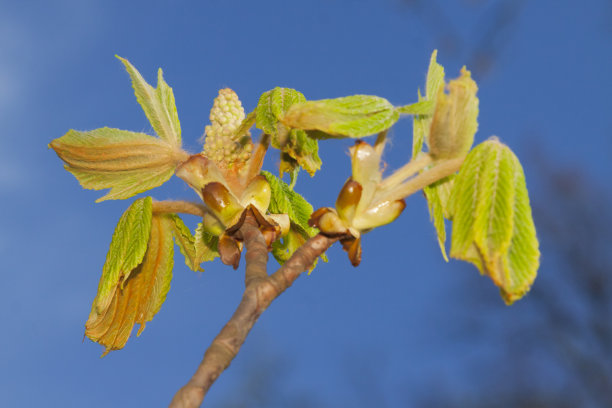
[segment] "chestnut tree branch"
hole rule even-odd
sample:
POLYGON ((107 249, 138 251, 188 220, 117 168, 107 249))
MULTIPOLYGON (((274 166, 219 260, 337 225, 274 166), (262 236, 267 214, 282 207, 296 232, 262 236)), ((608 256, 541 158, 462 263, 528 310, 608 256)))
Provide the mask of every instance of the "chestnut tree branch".
POLYGON ((307 270, 317 258, 325 252, 338 238, 330 238, 319 234, 311 238, 298 249, 287 262, 272 275, 268 277, 266 269, 268 254, 267 245, 252 216, 248 215, 239 232, 242 236, 246 250, 245 290, 242 299, 233 315, 214 340, 205 353, 203 359, 192 378, 175 395, 170 404, 170 408, 192 408, 199 407, 212 384, 229 365, 238 352, 256 321, 266 308, 297 279, 301 273, 307 270))

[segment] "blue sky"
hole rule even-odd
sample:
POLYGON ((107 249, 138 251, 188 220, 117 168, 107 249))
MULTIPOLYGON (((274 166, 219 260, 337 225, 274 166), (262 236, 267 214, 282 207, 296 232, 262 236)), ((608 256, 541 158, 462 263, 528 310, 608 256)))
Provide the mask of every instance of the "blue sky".
MULTIPOLYGON (((172 286, 165 305, 139 338, 132 337, 125 348, 99 360, 102 347, 81 338, 115 224, 128 202, 93 203, 102 193, 82 190, 46 144, 71 129, 87 130, 105 126, 148 132, 152 131, 135 99, 127 76, 114 53, 127 58, 152 82, 159 66, 174 90, 186 148, 196 153, 213 99, 221 87, 232 87, 250 111, 261 93, 277 85, 299 89, 309 100, 360 93, 379 95, 398 105, 415 102, 417 87, 422 87, 430 54, 435 47, 449 77, 457 76, 461 66, 472 61, 473 50, 488 40, 487 28, 497 1, 437 2, 437 10, 426 5, 420 13, 401 0, 315 0, 310 2, 164 1, 133 2, 60 0, 52 2, 0 2, 0 195, 4 217, 0 223, 3 294, 0 298, 0 406, 163 406, 194 371, 205 349, 232 312, 242 293, 242 274, 216 263, 206 266, 204 275, 193 274, 177 255, 172 286)), ((353 373, 362 371, 375 377, 389 406, 402 406, 436 383, 462 390, 478 387, 479 382, 465 367, 474 356, 496 358, 495 346, 454 342, 452 337, 473 327, 475 319, 461 290, 470 285, 470 296, 497 298, 497 289, 470 265, 442 260, 423 198, 415 194, 399 221, 365 236, 362 266, 354 270, 338 247, 329 251, 330 263, 319 266, 309 277, 303 277, 261 317, 238 358, 206 397, 210 406, 220 406, 243 384, 244 375, 262 364, 257 358, 282 360, 286 366, 281 385, 289 392, 302 393, 323 404, 360 403, 353 373)), ((581 7, 570 1, 523 2, 520 13, 498 43, 489 44, 497 54, 490 72, 475 73, 481 105, 477 143, 497 134, 523 161, 532 198, 538 195, 537 160, 543 160, 562 167, 578 167, 600 184, 610 182, 612 151, 609 99, 612 81, 608 72, 612 59, 612 8, 607 1, 593 0, 581 7)), ((311 199, 315 208, 332 204, 349 171, 348 141, 321 142, 323 168, 313 179, 302 173, 296 189, 311 199)), ((408 160, 411 143, 411 119, 405 119, 391 132, 392 144, 385 158, 391 170, 408 160)), ((197 197, 177 179, 150 193, 156 199, 197 197)), ((528 308, 530 297, 507 309, 501 300, 490 303, 509 322, 528 308)), ((541 274, 555 273, 544 252, 541 274)), ((267 169, 276 163, 271 157, 267 169)))

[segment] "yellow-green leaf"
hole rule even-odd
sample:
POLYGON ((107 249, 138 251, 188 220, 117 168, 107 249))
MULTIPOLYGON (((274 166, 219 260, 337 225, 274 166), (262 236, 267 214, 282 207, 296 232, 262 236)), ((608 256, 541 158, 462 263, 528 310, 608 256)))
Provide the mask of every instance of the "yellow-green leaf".
POLYGON ((530 288, 536 276, 539 265, 539 246, 532 217, 523 170, 518 160, 511 150, 496 139, 491 139, 474 148, 469 154, 455 180, 450 204, 453 214, 453 226, 450 256, 474 263, 482 273, 488 275, 500 289, 503 299, 509 304, 522 297, 530 288))
POLYGON ((306 130, 316 130, 340 137, 349 137, 358 138, 378 133, 391 127, 399 118, 399 114, 391 103, 383 98, 370 95, 355 95, 345 97, 304 102, 293 104, 281 119, 284 124, 291 128, 306 130))
POLYGON ((159 137, 176 147, 181 147, 181 130, 172 89, 164 80, 161 68, 158 71, 158 79, 157 88, 154 88, 146 82, 142 76, 134 66, 126 59, 116 56, 124 65, 130 76, 137 100, 141 106, 151 125, 159 137))
POLYGON ((424 188, 423 191, 427 200, 431 219, 436 230, 438 242, 444 259, 448 262, 448 259, 445 246, 446 238, 445 218, 450 219, 452 218, 448 204, 452 188, 455 175, 451 175, 431 185, 424 188))
POLYGON ((109 301, 102 307, 100 289, 94 303, 90 316, 86 323, 86 337, 106 347, 103 356, 111 351, 123 348, 129 338, 135 323, 140 325, 137 335, 141 333, 145 326, 146 322, 151 321, 155 314, 160 310, 169 289, 172 276, 173 258, 173 242, 172 231, 174 222, 169 215, 154 215, 148 222, 150 233, 146 242, 146 252, 139 263, 128 271, 120 280, 113 282, 103 274, 100 284, 114 283, 110 291, 105 297, 109 301))
POLYGON ((194 237, 195 239, 194 244, 196 253, 195 254, 195 262, 199 265, 203 262, 211 261, 220 256, 218 250, 218 237, 210 234, 206 230, 203 225, 203 223, 199 223, 196 229, 194 237))
POLYGON ((320 169, 322 163, 318 153, 318 141, 309 137, 305 131, 298 129, 290 129, 286 143, 282 148, 280 172, 281 176, 285 172, 293 172, 299 165, 313 177, 315 172, 320 169))
MULTIPOLYGON (((294 252, 306 242, 306 241, 317 233, 308 232, 292 222, 289 232, 282 238, 272 243, 272 254, 279 264, 282 265, 291 258, 294 252)), ((318 258, 312 265, 309 270, 311 272, 317 266, 318 258)), ((322 255, 322 259, 327 262, 326 256, 322 255)))
POLYGON ((175 239, 175 243, 179 246, 180 251, 185 258, 186 265, 192 270, 198 272, 203 272, 203 269, 201 268, 196 255, 195 242, 195 238, 179 216, 175 214, 167 214, 168 218, 173 221, 172 227, 172 231, 175 239))
POLYGON ((292 105, 306 101, 303 94, 293 89, 277 87, 262 94, 256 109, 256 122, 258 127, 271 136, 271 146, 281 151, 280 176, 285 172, 291 173, 299 166, 303 168, 312 176, 321 166, 321 161, 318 155, 318 142, 307 135, 303 130, 287 128, 280 120, 292 105))
POLYGON ((93 311, 101 313, 107 308, 114 294, 115 289, 125 281, 136 266, 140 264, 145 254, 150 234, 152 215, 152 200, 150 196, 134 201, 121 217, 115 229, 103 269, 96 298, 93 304, 93 311))
POLYGON ((49 145, 65 163, 65 168, 75 176, 83 188, 97 190, 111 188, 108 193, 97 200, 97 202, 109 199, 124 199, 161 185, 171 177, 178 163, 187 158, 187 153, 173 147, 164 141, 145 134, 110 128, 101 128, 90 131, 81 131, 71 130, 61 137, 52 141, 49 145))
POLYGON ((269 184, 271 189, 271 198, 268 210, 271 214, 286 214, 289 216, 291 223, 296 224, 312 236, 316 234, 316 230, 308 225, 308 221, 313 211, 313 207, 299 194, 291 189, 289 185, 272 174, 266 171, 260 173, 265 177, 269 184))
POLYGON ((266 133, 272 136, 273 142, 282 146, 284 143, 280 136, 278 127, 279 123, 279 119, 283 117, 286 112, 293 104, 306 101, 304 95, 298 91, 290 88, 285 88, 277 87, 262 94, 259 100, 256 110, 256 119, 257 127, 266 133))
POLYGON ((433 113, 434 105, 433 101, 425 100, 420 100, 420 101, 412 104, 399 107, 396 107, 396 109, 400 114, 421 115, 430 115, 433 113))
POLYGON ((262 173, 270 185, 271 191, 271 199, 268 211, 272 214, 288 214, 291 225, 289 233, 280 240, 276 241, 272 244, 272 254, 281 265, 307 240, 318 233, 318 230, 309 226, 308 221, 313 211, 312 206, 300 195, 291 189, 286 183, 269 172, 263 171, 262 173))
MULTIPOLYGON (((444 86, 444 68, 436 62, 437 54, 437 50, 434 50, 432 53, 426 79, 425 94, 424 98, 419 91, 418 98, 419 103, 428 102, 435 106, 437 96, 440 88, 444 86)), ((413 153, 412 157, 415 158, 422 150, 423 142, 428 140, 433 111, 426 114, 420 114, 415 116, 413 124, 413 153)))

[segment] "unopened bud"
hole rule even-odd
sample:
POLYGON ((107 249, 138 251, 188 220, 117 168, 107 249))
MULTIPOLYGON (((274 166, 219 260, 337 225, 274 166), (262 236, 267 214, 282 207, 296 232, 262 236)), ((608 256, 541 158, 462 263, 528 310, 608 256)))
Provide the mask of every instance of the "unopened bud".
POLYGON ((446 159, 459 157, 468 153, 472 145, 478 125, 477 121, 479 100, 476 95, 478 88, 469 71, 463 67, 459 78, 450 81, 447 87, 449 91, 448 95, 441 86, 438 96, 427 143, 431 154, 436 159, 446 159))

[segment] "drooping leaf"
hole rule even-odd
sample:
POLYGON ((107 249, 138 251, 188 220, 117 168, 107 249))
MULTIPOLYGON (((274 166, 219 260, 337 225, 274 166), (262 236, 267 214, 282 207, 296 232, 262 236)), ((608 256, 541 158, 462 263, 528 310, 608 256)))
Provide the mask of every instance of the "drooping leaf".
POLYGON ((126 59, 116 56, 124 65, 131 78, 136 97, 153 128, 159 137, 176 147, 181 147, 181 130, 173 93, 172 88, 164 81, 161 68, 158 71, 158 79, 157 88, 154 88, 147 83, 135 67, 126 59))
POLYGON ((474 263, 482 273, 488 275, 500 289, 503 298, 508 305, 522 297, 530 288, 536 276, 539 263, 539 249, 523 172, 521 165, 511 150, 496 139, 490 139, 474 148, 468 155, 458 175, 455 180, 450 204, 453 214, 453 226, 450 256, 474 263))
POLYGON ((103 269, 96 298, 93 303, 92 313, 102 314, 108 307, 116 289, 124 283, 134 268, 140 264, 145 254, 150 234, 152 215, 152 200, 150 196, 134 201, 122 216, 115 229, 103 269))
POLYGON ((430 154, 436 158, 442 159, 460 157, 466 154, 471 148, 478 125, 477 119, 479 111, 479 101, 476 95, 478 88, 469 71, 463 66, 460 78, 449 81, 448 88, 449 94, 445 93, 443 88, 440 88, 437 98, 429 135, 427 139, 430 154))
MULTIPOLYGON (((282 147, 281 162, 281 177, 284 172, 292 173, 297 168, 301 167, 305 170, 312 176, 320 169, 322 163, 318 153, 318 141, 309 137, 305 131, 298 129, 290 129, 286 144, 282 147)), ((273 144, 273 147, 278 147, 273 144)))
POLYGON ((195 248, 195 262, 198 266, 203 262, 211 261, 220 256, 218 250, 218 245, 219 237, 210 234, 204 229, 203 223, 199 223, 194 234, 195 240, 194 244, 195 248))
POLYGON ((98 202, 109 199, 124 199, 161 185, 171 177, 177 165, 188 156, 180 149, 174 148, 164 141, 145 134, 110 128, 101 128, 90 131, 79 131, 71 130, 61 137, 52 141, 49 145, 65 163, 65 168, 74 175, 84 188, 97 190, 111 188, 107 194, 95 201, 98 202))
POLYGON ((446 232, 444 219, 451 219, 450 210, 449 212, 448 204, 453 184, 455 175, 451 175, 431 185, 424 188, 423 191, 427 200, 431 219, 436 230, 438 242, 444 259, 448 262, 448 258, 445 247, 446 237, 446 232))
POLYGON ((399 118, 399 114, 390 102, 383 98, 369 95, 355 95, 346 97, 305 102, 292 105, 281 120, 287 127, 306 130, 316 130, 340 137, 349 137, 358 138, 378 133, 391 127, 399 118))
POLYGON ((176 243, 179 247, 180 251, 185 258, 186 265, 192 270, 198 272, 203 272, 203 269, 201 268, 196 255, 195 238, 179 216, 175 214, 166 214, 173 223, 172 226, 172 230, 176 243))
POLYGON ((111 351, 123 348, 129 338, 135 323, 140 325, 137 336, 143 331, 146 323, 151 320, 160 309, 166 298, 172 276, 173 258, 173 245, 172 230, 174 222, 169 215, 155 215, 149 221, 150 232, 147 242, 146 253, 137 266, 133 267, 122 282, 116 282, 112 288, 108 305, 100 310, 95 300, 90 316, 86 323, 86 337, 106 347, 103 355, 111 351))

